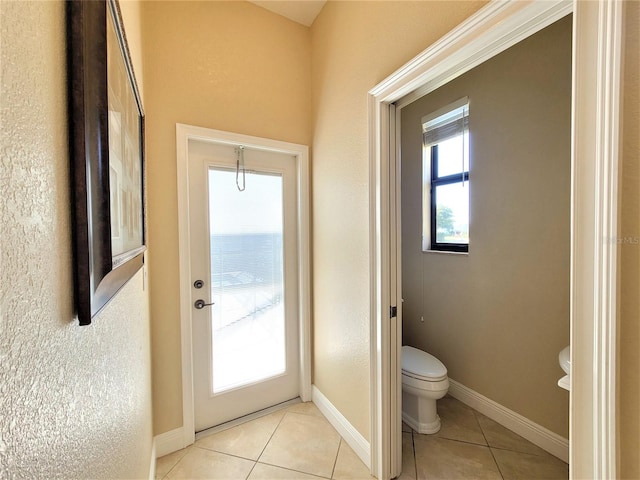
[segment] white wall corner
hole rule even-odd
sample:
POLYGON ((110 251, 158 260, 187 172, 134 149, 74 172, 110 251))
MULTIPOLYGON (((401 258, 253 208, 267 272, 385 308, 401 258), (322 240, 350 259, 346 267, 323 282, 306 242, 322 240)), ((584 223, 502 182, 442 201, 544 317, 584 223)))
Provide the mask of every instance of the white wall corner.
POLYGON ((312 401, 326 418, 369 469, 371 468, 371 457, 370 444, 337 409, 322 393, 314 384, 312 387, 312 401))
POLYGON ((450 379, 449 395, 471 407, 551 454, 565 462, 569 461, 569 441, 565 438, 484 396, 454 380, 450 379))
POLYGON ((184 434, 184 427, 180 427, 173 430, 158 435, 154 437, 155 457, 159 458, 182 449, 186 447, 187 445, 184 434))

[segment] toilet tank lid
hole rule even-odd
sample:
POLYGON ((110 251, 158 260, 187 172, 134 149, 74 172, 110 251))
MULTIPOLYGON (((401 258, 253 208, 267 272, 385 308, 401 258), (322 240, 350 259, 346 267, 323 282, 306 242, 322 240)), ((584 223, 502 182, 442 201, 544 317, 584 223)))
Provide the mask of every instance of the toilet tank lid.
POLYGON ((439 379, 447 375, 447 370, 443 363, 433 356, 426 352, 410 346, 402 346, 402 370, 407 373, 426 378, 439 379))

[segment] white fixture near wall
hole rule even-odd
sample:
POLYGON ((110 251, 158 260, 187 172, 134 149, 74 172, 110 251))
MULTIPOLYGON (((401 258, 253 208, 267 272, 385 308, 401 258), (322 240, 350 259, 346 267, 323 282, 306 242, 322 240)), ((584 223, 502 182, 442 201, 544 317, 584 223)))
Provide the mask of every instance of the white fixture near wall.
POLYGON ((570 371, 571 367, 570 354, 570 346, 568 346, 559 352, 559 362, 560 366, 566 375, 558 380, 558 385, 563 388, 569 391, 570 389, 570 371))

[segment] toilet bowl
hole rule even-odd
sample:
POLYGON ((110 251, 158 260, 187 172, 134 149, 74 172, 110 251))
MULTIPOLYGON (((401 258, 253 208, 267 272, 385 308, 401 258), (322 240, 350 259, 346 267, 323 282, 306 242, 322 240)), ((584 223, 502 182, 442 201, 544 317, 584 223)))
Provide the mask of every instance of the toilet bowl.
POLYGON ((435 357, 421 350, 408 346, 402 346, 402 417, 404 422, 416 431, 422 434, 432 434, 439 431, 441 424, 436 408, 436 401, 446 395, 449 385, 446 367, 435 357))

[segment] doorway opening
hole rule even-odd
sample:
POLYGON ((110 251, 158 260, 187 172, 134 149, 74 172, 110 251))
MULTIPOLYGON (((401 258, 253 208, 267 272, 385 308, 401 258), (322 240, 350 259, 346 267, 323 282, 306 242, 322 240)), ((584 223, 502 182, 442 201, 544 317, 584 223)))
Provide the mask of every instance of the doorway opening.
POLYGON ((401 239, 396 216, 400 190, 398 145, 395 101, 421 97, 545 27, 573 12, 572 146, 571 313, 570 474, 572 478, 595 477, 614 478, 616 470, 616 308, 617 246, 602 239, 616 238, 617 230, 617 172, 619 160, 619 127, 623 6, 620 2, 605 0, 599 2, 517 2, 491 3, 370 91, 371 239, 371 405, 372 417, 371 440, 372 473, 379 478, 394 478, 401 469, 401 432, 400 415, 401 387, 399 379, 401 324, 393 313, 401 308, 399 285, 398 254, 401 239))
MULTIPOLYGON (((493 420, 563 461, 554 462, 546 456, 529 457, 531 477, 536 477, 536 469, 554 468, 559 478, 568 474, 569 393, 556 383, 563 375, 557 356, 569 343, 570 295, 572 18, 569 14, 412 103, 396 102, 397 127, 400 131, 401 219, 401 301, 402 344, 421 350, 446 366, 449 383, 436 398, 444 426, 439 438, 459 440, 451 425, 477 435, 483 425, 467 415, 468 423, 459 426, 449 412, 450 399, 439 399, 445 392, 493 420)), ((438 416, 412 412, 403 391, 403 419, 422 434, 434 433, 421 425, 438 420, 438 416)), ((485 445, 475 449, 489 458, 479 469, 508 469, 500 455, 488 456, 497 445, 506 446, 489 433, 485 445)), ((435 371, 423 383, 435 392, 438 379, 435 371)), ((467 458, 451 456, 448 464, 460 466, 467 458)), ((509 461, 525 461, 515 453, 509 461)), ((417 396, 427 406, 427 395, 417 396)), ((539 451, 527 445, 527 452, 539 451)))

